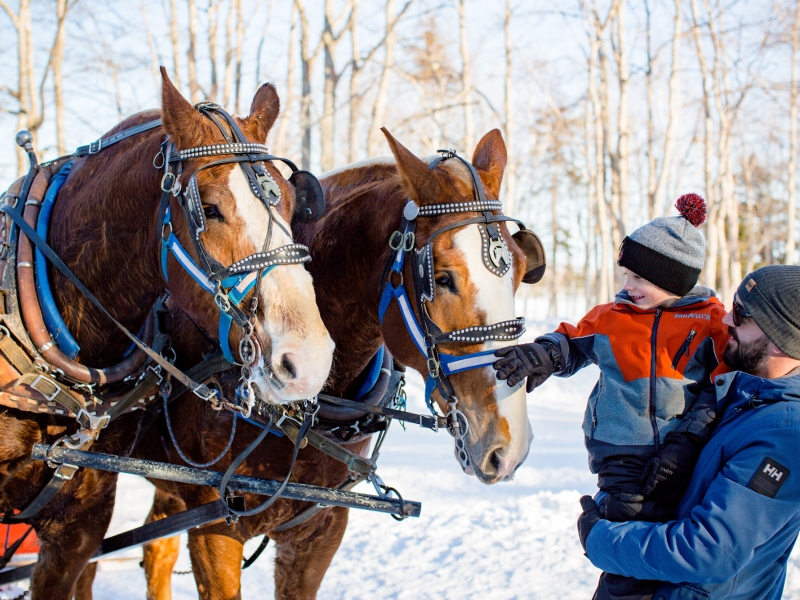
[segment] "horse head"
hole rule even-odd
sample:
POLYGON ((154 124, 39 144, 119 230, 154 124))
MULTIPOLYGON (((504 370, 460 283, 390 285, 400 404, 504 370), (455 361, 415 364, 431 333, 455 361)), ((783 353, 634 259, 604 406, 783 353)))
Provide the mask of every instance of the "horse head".
POLYGON ((429 344, 435 337, 447 344, 432 353, 421 343, 408 344, 408 336, 398 336, 400 311, 388 312, 384 321, 385 338, 394 356, 427 376, 428 392, 437 381, 431 396, 445 414, 456 408, 459 412, 461 443, 456 442, 456 453, 465 471, 487 484, 509 479, 526 457, 533 437, 526 410, 526 395, 521 386, 510 388, 504 381, 498 381, 490 365, 492 352, 522 334, 522 320, 515 319, 514 293, 521 282, 537 280, 536 269, 541 267, 543 256, 532 256, 519 234, 511 235, 504 220, 479 222, 483 219, 503 218, 496 202, 479 206, 476 188, 482 186, 485 201, 497 200, 507 159, 506 148, 498 129, 490 132, 480 141, 471 160, 473 169, 458 160, 420 160, 384 130, 394 155, 403 190, 409 199, 404 216, 415 221, 415 239, 404 239, 407 254, 414 257, 405 267, 406 288, 413 280, 415 301, 411 303, 429 344), (449 357, 479 355, 485 366, 441 375, 446 351, 449 357), (427 362, 420 350, 428 352, 427 362), (437 380, 437 372, 445 383, 437 380))
POLYGON ((295 188, 268 159, 235 161, 228 152, 214 153, 214 145, 228 145, 242 134, 248 143, 254 144, 253 155, 264 155, 267 136, 279 114, 280 104, 274 85, 265 83, 256 93, 248 117, 225 120, 212 104, 192 106, 173 85, 162 68, 162 123, 173 145, 173 155, 183 152, 169 209, 172 215, 186 214, 186 219, 173 216, 170 228, 161 230, 164 241, 173 233, 197 265, 205 265, 212 276, 200 280, 176 260, 168 260, 166 271, 173 300, 203 330, 220 339, 223 350, 228 343, 232 358, 242 360, 244 351, 253 362, 249 380, 264 400, 281 403, 312 397, 323 387, 331 367, 333 343, 321 319, 316 303, 311 277, 302 263, 308 252, 293 243, 290 226, 296 206, 295 188), (221 294, 221 287, 234 287, 231 293, 221 294), (190 149, 209 149, 187 153, 190 149))

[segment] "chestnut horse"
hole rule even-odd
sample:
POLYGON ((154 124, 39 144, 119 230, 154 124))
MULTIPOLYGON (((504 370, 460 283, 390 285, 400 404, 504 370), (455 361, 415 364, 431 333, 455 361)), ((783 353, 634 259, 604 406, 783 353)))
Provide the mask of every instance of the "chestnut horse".
MULTIPOLYGON (((109 311, 131 331, 139 331, 158 297, 168 291, 174 307, 203 331, 216 332, 221 313, 214 299, 174 259, 168 259, 168 283, 162 273, 162 225, 158 216, 162 193, 162 174, 158 167, 165 134, 177 151, 226 142, 220 129, 181 96, 163 72, 162 110, 140 113, 122 122, 106 136, 160 117, 163 125, 128 138, 97 153, 76 160, 54 206, 48 240, 54 250, 109 311)), ((272 401, 286 402, 316 394, 328 376, 334 346, 316 307, 311 277, 302 264, 278 267, 262 276, 260 288, 249 294, 261 298, 253 320, 255 340, 261 350, 262 362, 253 372, 253 384, 271 392, 272 401)), ((210 258, 226 266, 263 250, 269 227, 272 231, 269 249, 292 242, 287 233, 295 205, 294 187, 268 162, 264 166, 280 190, 281 200, 269 207, 256 198, 237 163, 221 164, 197 171, 220 157, 201 156, 184 161, 180 182, 185 190, 193 173, 206 219, 205 230, 199 237, 210 258)), ((82 469, 31 519, 42 545, 31 583, 31 597, 52 600, 72 599, 78 577, 104 537, 114 506, 116 474, 82 469)), ((15 508, 26 507, 53 474, 46 464, 29 460, 33 443, 50 443, 75 429, 74 419, 2 408, 0 412, 0 511, 10 516, 15 508)), ((96 367, 117 364, 131 342, 55 270, 51 269, 55 302, 81 349, 80 362, 96 367)), ((249 142, 263 144, 279 113, 279 98, 270 83, 256 91, 249 117, 234 120, 249 142)), ((103 430, 91 450, 119 455, 130 454, 140 425, 140 410, 122 415, 103 430)), ((196 262, 200 261, 183 216, 172 217, 172 232, 196 262)), ((244 330, 234 325, 227 340, 236 349, 244 330)), ((170 208, 173 215, 182 215, 182 204, 173 196, 170 208)))
MULTIPOLYGON (((339 169, 322 177, 328 206, 320 222, 294 226, 297 239, 311 248, 313 260, 310 264, 322 318, 336 343, 332 373, 324 391, 335 396, 353 397, 358 377, 384 342, 397 362, 427 374, 426 360, 414 344, 396 304, 392 304, 381 323, 379 308, 386 263, 395 252, 389 248, 409 197, 420 207, 445 208, 452 203, 470 203, 473 199, 473 183, 469 170, 455 160, 444 161, 433 169, 385 132, 395 157, 371 160, 339 169)), ((276 542, 275 581, 277 599, 314 598, 345 531, 349 510, 339 507, 325 509, 303 523, 282 531, 279 527, 309 507, 307 503, 279 499, 269 510, 229 526, 223 523, 193 529, 188 533, 191 561, 201 599, 239 599, 243 543, 263 533, 276 542)), ((476 210, 419 220, 416 233, 417 246, 422 248, 437 230, 433 245, 436 298, 427 304, 428 315, 444 332, 514 320, 514 292, 527 273, 526 258, 502 222, 499 226, 510 267, 501 276, 489 270, 482 258, 482 233, 474 224, 446 228, 476 214, 476 210)), ((468 458, 464 470, 486 485, 509 479, 527 455, 532 437, 523 389, 498 382, 491 366, 453 374, 450 380, 469 428, 464 443, 468 458)), ((220 426, 209 409, 185 397, 171 408, 183 418, 173 425, 179 443, 194 461, 207 460, 225 447, 229 427, 220 426)), ((170 578, 179 552, 178 537, 154 542, 145 547, 144 564, 148 581, 148 599, 170 599, 170 578)), ((505 144, 496 129, 482 138, 471 160, 488 199, 497 199, 507 158, 505 144)), ((293 445, 286 438, 268 437, 238 469, 239 473, 281 480, 288 470, 293 445)), ((301 451, 291 479, 307 484, 334 488, 348 479, 345 465, 310 447, 301 451)), ((216 489, 154 481, 158 488, 149 521, 219 498, 216 489)), ((164 434, 164 424, 153 428, 134 454, 142 458, 183 464, 164 434)), ((232 450, 217 466, 221 471, 257 434, 255 427, 241 424, 232 450)), ((457 356, 489 351, 510 342, 458 343, 457 356)), ((182 329, 188 336, 176 342, 202 351, 203 340, 189 329, 182 329)), ((345 446, 364 456, 370 443, 368 438, 345 446)), ((448 411, 448 403, 437 389, 432 395, 442 411, 448 411)), ((262 501, 257 495, 245 494, 248 507, 262 501)), ((407 264, 404 280, 415 281, 407 264)))

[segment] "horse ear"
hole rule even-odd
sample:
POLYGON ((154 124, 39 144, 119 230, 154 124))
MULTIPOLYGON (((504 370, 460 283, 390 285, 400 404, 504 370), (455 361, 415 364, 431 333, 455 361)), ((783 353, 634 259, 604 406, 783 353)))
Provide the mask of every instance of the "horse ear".
POLYGON ((252 137, 259 143, 266 143, 267 136, 274 124, 280 112, 280 101, 275 86, 270 83, 265 83, 258 90, 253 100, 251 107, 250 114, 244 121, 245 126, 252 137))
POLYGON ((181 94, 175 87, 168 76, 164 66, 160 67, 162 79, 162 125, 164 129, 179 149, 184 149, 202 145, 203 141, 206 137, 204 120, 200 114, 181 94))
POLYGON ((479 142, 473 155, 472 163, 481 176, 481 180, 487 195, 494 199, 498 198, 505 168, 507 164, 507 149, 499 129, 494 129, 486 134, 479 142))
POLYGON ((409 197, 419 205, 431 204, 436 202, 443 193, 443 189, 439 181, 438 176, 427 164, 412 153, 395 139, 384 126, 381 130, 385 136, 395 157, 398 169, 409 197))

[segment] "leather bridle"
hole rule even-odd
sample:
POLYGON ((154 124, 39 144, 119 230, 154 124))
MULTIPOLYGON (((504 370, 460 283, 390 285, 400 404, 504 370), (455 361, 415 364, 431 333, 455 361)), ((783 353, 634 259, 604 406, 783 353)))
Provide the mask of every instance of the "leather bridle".
MULTIPOLYGON (((162 242, 161 261, 163 276, 168 279, 167 263, 170 253, 190 276, 205 290, 212 295, 220 312, 218 340, 223 356, 232 363, 236 363, 228 339, 232 321, 245 331, 239 347, 242 370, 242 386, 237 395, 243 398, 247 406, 241 412, 248 417, 255 400, 250 380, 251 369, 258 359, 260 347, 253 331, 261 279, 275 266, 307 263, 311 258, 308 247, 294 242, 269 250, 274 226, 279 227, 291 240, 292 234, 275 216, 273 209, 281 202, 281 192, 277 183, 264 166, 265 161, 279 160, 287 164, 295 174, 301 173, 290 160, 271 155, 265 145, 248 142, 232 116, 215 103, 201 103, 196 108, 215 124, 227 142, 180 150, 167 138, 154 162, 158 167, 159 155, 163 161, 162 198, 159 213, 162 242), (262 249, 228 266, 223 265, 209 254, 200 236, 208 228, 196 179, 201 171, 224 164, 238 164, 244 173, 253 194, 261 201, 268 213, 267 231, 262 249), (183 210, 192 243, 200 262, 196 262, 185 249, 173 232, 170 199, 175 196, 183 210), (184 189, 180 182, 184 162, 207 156, 225 156, 201 166, 192 173, 184 189), (255 288, 248 310, 244 310, 241 305, 248 293, 255 288)), ((268 367, 270 380, 280 385, 268 367)))
MULTIPOLYGON (((430 164, 431 170, 444 161, 455 158, 468 167, 473 183, 473 201, 418 206, 412 199, 407 199, 399 229, 392 234, 389 244, 393 252, 390 256, 379 308, 379 316, 381 323, 392 300, 396 299, 406 327, 416 347, 426 359, 427 371, 425 398, 431 413, 437 415, 430 396, 437 388, 449 407, 446 414, 447 428, 455 440, 458 459, 464 469, 469 465, 464 439, 469 430, 468 420, 458 406, 458 399, 448 376, 456 373, 489 366, 496 360, 493 350, 460 355, 449 354, 439 349, 439 345, 455 343, 480 343, 493 340, 515 340, 525 332, 524 317, 489 325, 478 325, 444 333, 429 315, 426 304, 434 299, 435 289, 433 262, 433 240, 442 233, 474 224, 484 225, 483 236, 492 226, 492 235, 496 235, 500 244, 505 245, 498 228, 492 224, 511 221, 526 230, 525 225, 517 219, 492 212, 502 210, 502 202, 498 200, 487 200, 478 174, 472 165, 453 150, 439 150, 444 154, 430 164), (422 248, 417 249, 415 236, 417 219, 458 213, 477 212, 482 216, 457 221, 434 231, 422 248), (421 318, 421 323, 412 309, 403 279, 405 254, 410 254, 410 265, 414 280, 415 301, 421 318), (399 283, 396 287, 392 282, 392 273, 396 273, 399 283)), ((510 262, 496 269, 486 266, 499 277, 506 272, 510 262)))

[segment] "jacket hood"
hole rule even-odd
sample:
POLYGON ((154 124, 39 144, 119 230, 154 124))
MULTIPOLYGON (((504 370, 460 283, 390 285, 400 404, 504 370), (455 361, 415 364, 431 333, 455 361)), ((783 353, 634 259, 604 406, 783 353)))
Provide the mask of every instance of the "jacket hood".
MULTIPOLYGON (((672 309, 681 308, 709 302, 711 298, 716 298, 715 292, 711 288, 697 285, 690 292, 673 303, 669 308, 672 309)), ((614 302, 615 308, 621 304, 625 304, 636 307, 628 292, 624 289, 616 294, 614 302)))

